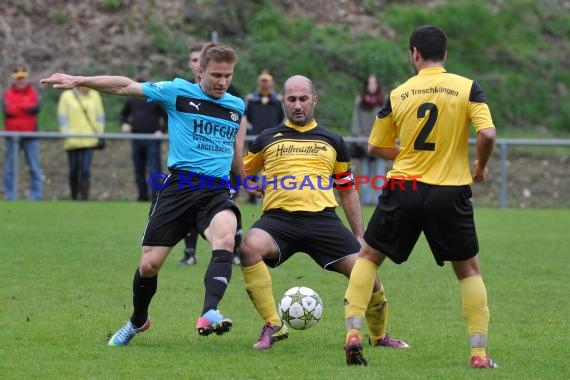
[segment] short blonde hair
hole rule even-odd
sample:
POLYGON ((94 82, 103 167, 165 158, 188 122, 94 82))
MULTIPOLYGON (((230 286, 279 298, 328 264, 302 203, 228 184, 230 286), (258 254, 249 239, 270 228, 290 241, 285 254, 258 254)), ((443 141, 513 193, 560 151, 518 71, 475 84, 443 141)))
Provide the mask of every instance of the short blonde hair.
POLYGON ((201 51, 200 58, 200 67, 205 71, 210 61, 216 62, 220 62, 229 63, 235 64, 238 60, 238 56, 234 49, 227 45, 221 43, 217 43, 209 42, 204 45, 201 51))

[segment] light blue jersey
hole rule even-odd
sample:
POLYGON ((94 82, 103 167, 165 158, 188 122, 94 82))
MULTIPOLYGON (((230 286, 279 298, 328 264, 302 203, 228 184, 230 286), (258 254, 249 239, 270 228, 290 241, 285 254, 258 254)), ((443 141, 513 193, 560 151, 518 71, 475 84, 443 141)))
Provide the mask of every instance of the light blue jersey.
POLYGON ((228 93, 218 100, 204 93, 198 84, 194 84, 178 77, 172 81, 167 81, 152 83, 142 83, 142 89, 144 94, 150 101, 154 101, 162 105, 168 115, 169 151, 167 165, 170 170, 183 170, 220 178, 229 176, 234 152, 234 143, 245 108, 243 100, 228 93))

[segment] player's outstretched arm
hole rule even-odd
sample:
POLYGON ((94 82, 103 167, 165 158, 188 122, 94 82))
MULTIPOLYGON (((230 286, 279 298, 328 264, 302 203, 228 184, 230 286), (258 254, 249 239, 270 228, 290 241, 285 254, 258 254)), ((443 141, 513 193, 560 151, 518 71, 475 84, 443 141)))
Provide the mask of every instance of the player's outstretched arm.
POLYGON ((41 85, 50 86, 59 89, 70 89, 79 86, 87 87, 100 92, 109 94, 127 96, 144 96, 142 89, 141 84, 129 78, 121 76, 74 76, 61 73, 53 73, 50 77, 40 80, 41 85))

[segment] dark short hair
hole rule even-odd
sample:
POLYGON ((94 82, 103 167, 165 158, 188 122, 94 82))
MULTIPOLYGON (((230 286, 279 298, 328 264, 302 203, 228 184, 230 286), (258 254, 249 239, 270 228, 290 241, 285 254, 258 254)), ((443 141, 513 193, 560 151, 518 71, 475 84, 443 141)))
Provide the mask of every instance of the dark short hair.
POLYGON ((210 61, 217 62, 231 63, 233 64, 237 62, 238 56, 234 49, 227 45, 220 43, 216 43, 210 42, 206 43, 201 51, 200 58, 200 67, 204 70, 206 69, 210 61))
POLYGON ((411 35, 409 41, 409 48, 412 52, 414 47, 419 51, 424 60, 431 61, 441 61, 444 59, 447 48, 447 37, 444 31, 437 27, 428 25, 426 26, 422 26, 416 29, 411 35))
POLYGON ((204 46, 204 43, 197 43, 189 47, 189 54, 196 52, 201 52, 204 46))

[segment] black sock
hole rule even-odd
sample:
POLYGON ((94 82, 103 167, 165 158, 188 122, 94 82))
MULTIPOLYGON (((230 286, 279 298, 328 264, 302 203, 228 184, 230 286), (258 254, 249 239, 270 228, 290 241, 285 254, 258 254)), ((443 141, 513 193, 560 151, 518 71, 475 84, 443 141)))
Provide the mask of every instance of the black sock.
POLYGON ((133 281, 133 306, 134 308, 133 313, 130 319, 131 323, 137 327, 141 327, 147 320, 148 316, 148 308, 152 298, 156 292, 157 288, 157 276, 146 278, 140 276, 139 268, 137 268, 133 281))
POLYGON ((242 232, 241 228, 239 228, 236 233, 235 238, 235 242, 233 254, 239 257, 240 253, 240 252, 239 248, 242 240, 242 232))
POLYGON ((212 253, 212 257, 204 278, 205 292, 204 306, 202 315, 211 309, 216 309, 219 303, 223 297, 231 278, 232 268, 232 252, 225 250, 214 250, 212 253))
POLYGON ((197 242, 199 233, 195 229, 191 229, 184 239, 185 243, 185 251, 193 250, 192 251, 194 255, 196 251, 197 242))

